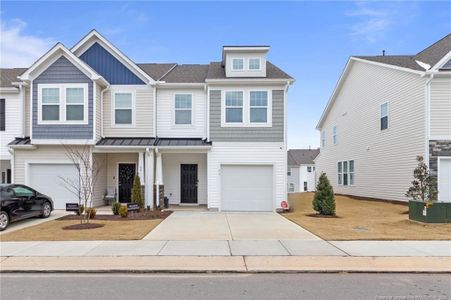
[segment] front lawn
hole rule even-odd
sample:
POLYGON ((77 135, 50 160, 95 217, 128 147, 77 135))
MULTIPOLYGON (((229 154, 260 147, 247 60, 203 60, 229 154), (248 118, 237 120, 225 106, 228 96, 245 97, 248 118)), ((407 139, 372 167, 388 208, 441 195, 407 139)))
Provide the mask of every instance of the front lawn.
POLYGON ((408 207, 405 205, 386 202, 356 199, 344 196, 335 195, 337 218, 324 218, 312 216, 316 213, 312 208, 312 201, 314 193, 297 193, 289 195, 289 201, 292 211, 287 213, 281 214, 285 217, 324 239, 329 240, 449 240, 451 237, 451 224, 422 224, 408 220, 408 207))
POLYGON ((160 223, 163 219, 145 220, 100 220, 94 219, 89 222, 104 225, 103 227, 93 229, 73 230, 64 230, 63 227, 80 223, 80 220, 65 220, 58 219, 52 221, 46 222, 42 224, 26 228, 9 233, 0 236, 0 241, 68 241, 91 240, 138 240, 144 237, 160 223))

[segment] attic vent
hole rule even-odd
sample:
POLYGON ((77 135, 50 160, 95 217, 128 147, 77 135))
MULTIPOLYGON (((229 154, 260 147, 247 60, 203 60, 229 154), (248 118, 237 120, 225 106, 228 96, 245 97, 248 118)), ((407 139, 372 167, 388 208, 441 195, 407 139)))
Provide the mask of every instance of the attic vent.
POLYGON ((385 56, 385 50, 382 50, 382 56, 385 56))

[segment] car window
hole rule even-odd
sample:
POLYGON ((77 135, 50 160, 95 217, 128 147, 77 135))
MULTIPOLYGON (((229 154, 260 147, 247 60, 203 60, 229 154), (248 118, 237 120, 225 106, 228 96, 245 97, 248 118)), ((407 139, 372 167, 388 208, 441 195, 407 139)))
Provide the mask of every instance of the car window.
POLYGON ((15 187, 13 187, 14 193, 19 197, 29 197, 34 196, 34 192, 31 190, 27 188, 19 186, 15 187))
POLYGON ((6 188, 1 190, 0 194, 1 199, 6 199, 10 198, 14 196, 14 194, 12 190, 13 189, 7 188, 6 190, 6 188))

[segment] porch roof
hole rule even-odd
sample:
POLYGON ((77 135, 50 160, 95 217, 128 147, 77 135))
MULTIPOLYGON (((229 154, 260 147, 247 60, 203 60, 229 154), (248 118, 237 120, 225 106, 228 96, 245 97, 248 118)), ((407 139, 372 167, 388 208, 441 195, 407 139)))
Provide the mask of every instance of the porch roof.
POLYGON ((14 140, 8 143, 9 146, 18 146, 31 145, 31 141, 30 137, 16 137, 14 140))
POLYGON ((97 142, 96 146, 121 146, 126 147, 135 146, 148 147, 152 146, 159 147, 175 147, 179 146, 186 147, 207 146, 211 146, 212 143, 200 138, 163 138, 155 137, 157 138, 135 137, 131 138, 111 137, 106 137, 108 138, 103 138, 97 142))

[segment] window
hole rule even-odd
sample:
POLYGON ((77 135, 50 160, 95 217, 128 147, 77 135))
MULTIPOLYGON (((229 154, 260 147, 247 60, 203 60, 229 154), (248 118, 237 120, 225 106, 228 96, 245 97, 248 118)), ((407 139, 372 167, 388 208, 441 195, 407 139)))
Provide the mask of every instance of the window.
POLYGON ((341 185, 342 185, 343 171, 342 166, 342 162, 338 162, 338 184, 341 185))
POLYGON ((326 140, 325 142, 326 138, 325 131, 322 131, 321 134, 321 147, 324 148, 325 146, 326 140))
POLYGON ((312 172, 312 167, 310 166, 307 167, 307 172, 310 172, 308 173, 312 172))
POLYGON ((355 180, 354 169, 355 171, 354 160, 350 160, 348 161, 342 161, 338 162, 338 168, 337 172, 338 176, 338 184, 346 186, 350 185, 354 185, 355 180))
POLYGON ((268 92, 266 91, 251 91, 250 94, 250 122, 253 123, 267 123, 268 100, 268 92))
POLYGON ((348 163, 349 162, 345 161, 343 163, 343 185, 347 186, 348 184, 348 163))
POLYGON ((83 88, 66 88, 66 120, 73 121, 80 121, 84 120, 84 92, 83 88))
POLYGON ((117 125, 133 125, 133 97, 132 93, 128 92, 118 92, 114 94, 114 123, 117 125))
POLYGON ((349 185, 354 185, 354 160, 350 160, 349 163, 349 185))
POLYGON ((243 121, 243 92, 241 91, 227 91, 225 95, 225 104, 226 108, 225 115, 225 122, 228 123, 242 123, 243 121))
POLYGON ((337 128, 335 125, 333 128, 333 143, 334 145, 337 144, 337 128))
POLYGON ((21 197, 30 197, 34 196, 34 192, 32 190, 25 187, 19 186, 17 186, 12 188, 16 196, 21 197))
POLYGON ((304 183, 304 191, 308 191, 308 184, 305 180, 304 183))
POLYGON ((6 114, 5 99, 0 99, 0 131, 5 131, 6 118, 6 114))
POLYGON ((294 183, 289 183, 289 192, 294 192, 295 190, 295 188, 294 183))
POLYGON ((260 70, 260 59, 258 58, 253 58, 249 59, 249 70, 260 70))
POLYGON ((380 106, 380 129, 383 130, 388 129, 388 112, 389 110, 388 101, 380 106))
POLYGON ((60 121, 60 88, 42 88, 42 121, 60 121))
POLYGON ((292 169, 290 168, 288 168, 287 172, 287 176, 292 176, 292 169))
POLYGON ((235 70, 243 70, 244 68, 244 60, 241 58, 236 58, 232 60, 232 69, 235 70))
POLYGON ((192 124, 192 95, 190 94, 176 94, 175 97, 175 124, 179 125, 180 124, 186 125, 187 124, 192 124))

